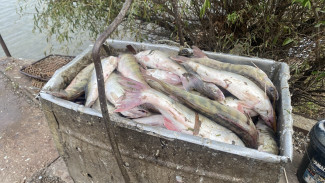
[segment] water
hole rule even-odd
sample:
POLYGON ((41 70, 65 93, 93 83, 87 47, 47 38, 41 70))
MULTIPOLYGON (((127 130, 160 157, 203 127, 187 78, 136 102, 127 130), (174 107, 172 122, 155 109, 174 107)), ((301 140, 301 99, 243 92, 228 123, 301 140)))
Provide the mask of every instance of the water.
MULTIPOLYGON (((35 11, 33 4, 29 4, 28 13, 22 17, 15 11, 19 9, 18 0, 0 0, 0 33, 6 44, 11 55, 16 58, 21 58, 32 59, 37 60, 45 56, 50 54, 75 55, 79 54, 83 50, 90 44, 93 44, 88 37, 83 37, 83 43, 80 45, 75 41, 69 44, 68 45, 68 50, 66 47, 67 44, 61 44, 54 39, 52 39, 53 51, 50 52, 50 46, 46 40, 46 34, 37 32, 33 33, 32 31, 34 24, 33 18, 35 11)), ((4 57, 5 53, 0 45, 0 57, 4 57)))

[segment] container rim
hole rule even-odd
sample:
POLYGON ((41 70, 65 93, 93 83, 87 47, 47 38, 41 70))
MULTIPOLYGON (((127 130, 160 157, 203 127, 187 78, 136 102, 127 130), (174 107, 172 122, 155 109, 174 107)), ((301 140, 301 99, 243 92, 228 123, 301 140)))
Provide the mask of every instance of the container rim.
MULTIPOLYGON (((122 117, 117 114, 110 114, 112 121, 118 121, 117 125, 121 127, 125 127, 152 135, 172 140, 180 140, 199 145, 215 150, 240 156, 259 160, 272 163, 286 163, 292 160, 292 137, 290 136, 292 127, 292 119, 291 115, 284 116, 284 120, 289 122, 285 126, 280 135, 280 141, 285 140, 281 144, 280 149, 284 149, 280 153, 280 155, 275 155, 258 151, 258 150, 245 147, 241 147, 211 140, 195 136, 172 131, 158 127, 149 126, 140 124, 132 120, 122 117)), ((93 46, 91 44, 83 53, 78 56, 56 72, 46 85, 45 85, 40 93, 40 97, 43 99, 65 108, 73 110, 77 112, 83 113, 103 118, 102 117, 101 113, 93 109, 68 101, 58 98, 46 93, 46 91, 58 85, 58 82, 62 82, 62 78, 55 81, 56 77, 67 68, 78 62, 80 58, 90 52, 93 46)), ((106 43, 114 49, 125 49, 126 44, 136 46, 137 49, 156 49, 179 52, 179 48, 162 44, 157 44, 145 43, 107 39, 106 43)), ((289 67, 284 63, 279 63, 272 60, 253 57, 247 57, 218 53, 208 52, 204 51, 208 56, 215 55, 233 58, 237 60, 265 64, 276 64, 286 71, 289 67)), ((283 102, 281 98, 280 98, 282 106, 286 109, 291 107, 291 102, 290 100, 283 102)), ((287 77, 281 77, 280 83, 287 85, 287 77)), ((288 88, 289 87, 281 89, 283 95, 284 93, 290 95, 288 88)))

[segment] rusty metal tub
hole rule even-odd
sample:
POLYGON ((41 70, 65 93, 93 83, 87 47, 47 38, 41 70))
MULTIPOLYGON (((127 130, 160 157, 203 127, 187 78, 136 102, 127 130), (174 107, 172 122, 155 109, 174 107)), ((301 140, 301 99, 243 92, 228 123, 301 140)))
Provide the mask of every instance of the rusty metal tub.
MULTIPOLYGON (((115 133, 124 164, 128 172, 131 182, 252 182, 278 182, 282 167, 292 159, 292 130, 291 103, 288 85, 289 73, 289 68, 286 64, 264 59, 237 56, 219 53, 205 52, 208 56, 225 62, 255 65, 264 70, 273 81, 279 92, 280 96, 276 106, 278 129, 277 137, 280 151, 279 155, 266 154, 253 149, 226 144, 194 136, 171 131, 157 127, 142 125, 110 112, 110 117, 115 126, 115 133)), ((91 63, 91 55, 92 45, 67 65, 57 71, 52 78, 43 88, 40 94, 40 100, 57 148, 64 160, 71 176, 75 182, 123 182, 123 178, 112 154, 112 150, 104 126, 104 121, 100 113, 90 108, 55 97, 45 92, 49 90, 56 90, 64 88, 85 65, 91 63)), ((173 54, 177 53, 178 48, 169 46, 116 40, 107 40, 110 50, 114 52, 124 52, 126 45, 130 44, 138 50, 151 49, 157 49, 167 51, 173 54)))

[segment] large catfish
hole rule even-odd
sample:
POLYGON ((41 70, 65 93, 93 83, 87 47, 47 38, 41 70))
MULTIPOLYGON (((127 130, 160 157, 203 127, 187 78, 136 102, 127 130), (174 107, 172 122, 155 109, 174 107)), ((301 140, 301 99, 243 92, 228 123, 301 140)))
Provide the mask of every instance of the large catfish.
POLYGON ((153 87, 157 87, 157 89, 162 90, 167 93, 176 97, 182 102, 186 104, 195 110, 198 111, 221 125, 229 129, 238 135, 248 147, 257 148, 258 134, 254 124, 250 118, 239 111, 231 107, 222 104, 216 101, 208 99, 208 98, 196 95, 185 91, 179 88, 164 82, 155 79, 147 83, 153 87))
POLYGON ((215 88, 210 88, 211 85, 207 85, 206 87, 201 87, 205 84, 204 83, 201 79, 190 73, 181 65, 175 62, 168 57, 170 56, 161 51, 157 50, 148 50, 137 53, 135 56, 137 59, 139 63, 148 67, 167 71, 171 72, 179 76, 183 85, 183 87, 187 90, 195 89, 197 91, 211 98, 219 100, 220 98, 219 94, 221 93, 215 92, 214 93, 215 88))
MULTIPOLYGON (((105 84, 105 93, 106 97, 109 101, 111 103, 115 106, 116 106, 119 98, 121 97, 125 94, 125 90, 124 89, 118 82, 121 76, 120 77, 117 73, 113 72, 106 81, 105 84)), ((145 117, 150 115, 150 112, 146 109, 140 106, 138 106, 126 111, 121 112, 122 115, 129 118, 136 118, 145 117)))
POLYGON ((120 79, 120 83, 129 89, 126 94, 124 99, 123 97, 117 107, 116 112, 121 112, 130 109, 143 103, 149 103, 155 106, 163 116, 167 119, 164 124, 168 129, 184 133, 197 135, 206 138, 213 140, 235 145, 244 146, 244 144, 241 140, 236 134, 222 126, 212 121, 204 116, 199 114, 179 103, 175 101, 169 97, 143 84, 133 80, 125 78, 121 80, 120 79))
POLYGON ((189 58, 181 56, 175 56, 170 58, 177 61, 181 61, 183 62, 188 60, 199 63, 203 65, 211 67, 218 70, 222 70, 231 72, 239 74, 248 78, 255 82, 263 91, 265 90, 268 96, 274 101, 278 99, 278 93, 276 88, 268 77, 265 72, 260 69, 259 68, 247 65, 234 64, 222 62, 209 58, 197 47, 193 45, 193 52, 194 56, 193 58, 189 58))
POLYGON ((73 100, 77 98, 84 93, 86 87, 90 77, 94 69, 94 63, 90 64, 80 71, 76 76, 64 90, 60 90, 59 92, 48 92, 54 96, 68 100, 73 100))
POLYGON ((241 105, 245 108, 253 109, 256 113, 257 112, 266 123, 268 125, 276 131, 276 125, 275 114, 271 103, 268 97, 263 90, 262 90, 253 82, 247 78, 238 74, 226 71, 221 70, 217 70, 195 62, 191 61, 187 61, 188 65, 199 74, 203 81, 212 82, 222 87, 227 90, 243 102, 241 105))

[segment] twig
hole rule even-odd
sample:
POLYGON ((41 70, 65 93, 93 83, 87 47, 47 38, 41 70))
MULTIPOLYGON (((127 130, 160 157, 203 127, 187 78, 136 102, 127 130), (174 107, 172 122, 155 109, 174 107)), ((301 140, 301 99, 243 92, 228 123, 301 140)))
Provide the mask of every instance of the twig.
POLYGON ((286 181, 286 183, 289 183, 288 180, 285 168, 283 168, 284 174, 286 181))

